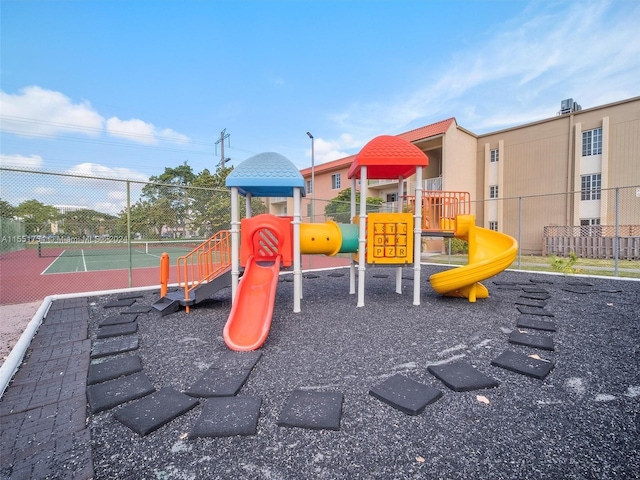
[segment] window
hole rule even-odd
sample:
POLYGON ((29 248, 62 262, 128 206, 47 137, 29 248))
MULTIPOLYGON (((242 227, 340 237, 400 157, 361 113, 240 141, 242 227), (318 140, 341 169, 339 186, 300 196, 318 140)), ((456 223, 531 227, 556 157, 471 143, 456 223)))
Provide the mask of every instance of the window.
POLYGON ((396 201, 397 194, 395 193, 391 194, 387 194, 386 197, 386 202, 390 203, 396 201))
POLYGON ((307 180, 306 183, 306 192, 307 194, 311 194, 313 193, 312 184, 311 180, 307 180))
POLYGON ((590 174, 581 176, 581 200, 599 200, 601 197, 601 174, 590 174))
POLYGON ((339 172, 338 174, 333 174, 331 178, 332 180, 332 189, 340 189, 341 187, 341 180, 339 172))
POLYGON ((494 231, 498 231, 498 222, 496 221, 489 221, 489 229, 494 231))
POLYGON ((602 128, 597 128, 597 129, 585 131, 582 134, 582 156, 598 155, 602 153, 602 128))
POLYGON ((580 220, 580 236, 598 237, 602 236, 602 230, 600 224, 600 218, 587 218, 580 220))
POLYGON ((580 221, 580 225, 583 226, 587 226, 600 225, 600 218, 590 218, 586 219, 581 219, 580 221))
POLYGON ((493 163, 498 162, 499 160, 499 150, 497 149, 494 149, 490 150, 490 162, 493 163))
POLYGON ((498 198, 498 187, 497 185, 493 185, 489 187, 489 198, 494 199, 498 198))

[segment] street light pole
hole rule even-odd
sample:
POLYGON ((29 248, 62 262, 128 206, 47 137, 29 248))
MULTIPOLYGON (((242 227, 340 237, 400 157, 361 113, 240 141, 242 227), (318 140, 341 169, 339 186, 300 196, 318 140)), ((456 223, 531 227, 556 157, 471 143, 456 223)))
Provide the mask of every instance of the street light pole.
POLYGON ((311 222, 315 222, 315 188, 314 155, 314 139, 313 135, 308 131, 307 134, 311 140, 311 222))

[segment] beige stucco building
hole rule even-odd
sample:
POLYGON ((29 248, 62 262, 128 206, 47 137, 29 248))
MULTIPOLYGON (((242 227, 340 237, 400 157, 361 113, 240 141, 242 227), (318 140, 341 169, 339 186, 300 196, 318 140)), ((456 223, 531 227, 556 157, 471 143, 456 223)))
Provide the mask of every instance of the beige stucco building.
MULTIPOLYGON (((473 213, 479 226, 502 231, 519 239, 522 254, 540 254, 543 250, 545 227, 584 227, 587 235, 612 236, 603 226, 617 225, 629 235, 640 236, 640 96, 584 110, 571 100, 561 102, 561 112, 550 118, 480 135, 475 134, 458 125, 454 117, 398 135, 419 147, 429 158, 429 165, 423 173, 425 190, 465 191, 470 193, 473 213)), ((311 167, 301 170, 308 192, 303 204, 303 221, 311 221, 311 198, 315 199, 314 221, 324 221, 324 206, 342 190, 350 186, 347 173, 354 156, 314 166, 314 192, 311 188, 311 167)), ((397 179, 369 181, 369 196, 377 196, 388 202, 389 211, 394 210, 398 189, 397 179)), ((277 214, 291 214, 287 199, 270 199, 270 212, 277 214)), ((413 191, 413 177, 405 181, 404 192, 413 191)))

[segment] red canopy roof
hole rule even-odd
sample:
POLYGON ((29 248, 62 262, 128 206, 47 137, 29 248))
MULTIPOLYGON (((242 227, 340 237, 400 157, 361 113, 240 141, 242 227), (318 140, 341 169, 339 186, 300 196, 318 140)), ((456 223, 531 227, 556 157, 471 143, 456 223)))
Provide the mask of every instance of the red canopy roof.
POLYGON ((355 157, 348 172, 348 178, 361 178, 361 166, 367 166, 367 179, 394 179, 401 176, 407 178, 414 174, 417 166, 428 166, 428 158, 425 153, 411 143, 396 136, 383 135, 375 138, 368 142, 355 157))

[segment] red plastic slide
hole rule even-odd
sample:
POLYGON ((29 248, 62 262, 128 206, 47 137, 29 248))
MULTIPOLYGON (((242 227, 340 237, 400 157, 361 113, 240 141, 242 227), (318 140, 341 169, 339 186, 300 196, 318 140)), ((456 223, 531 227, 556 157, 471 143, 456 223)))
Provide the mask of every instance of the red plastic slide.
POLYGON ((265 341, 270 330, 281 261, 281 257, 279 254, 273 262, 258 262, 254 256, 249 256, 244 273, 239 283, 233 305, 227 322, 224 328, 223 335, 226 344, 231 350, 240 351, 249 351, 258 349, 265 341))

